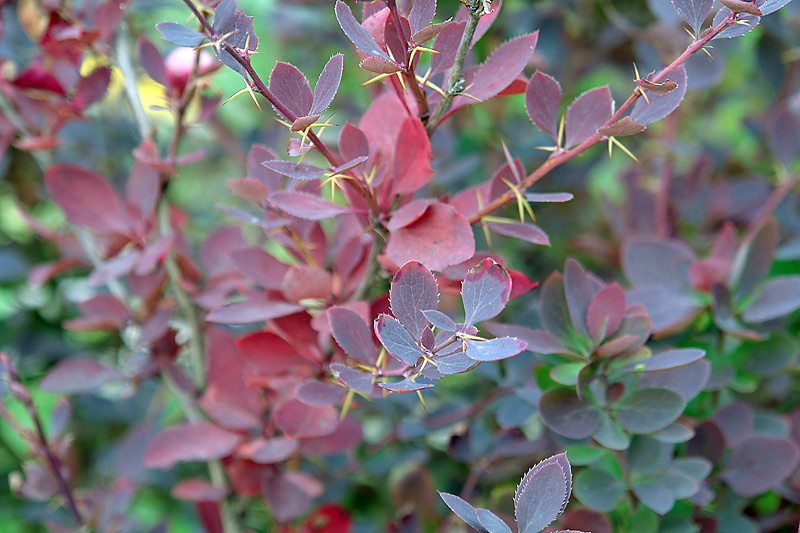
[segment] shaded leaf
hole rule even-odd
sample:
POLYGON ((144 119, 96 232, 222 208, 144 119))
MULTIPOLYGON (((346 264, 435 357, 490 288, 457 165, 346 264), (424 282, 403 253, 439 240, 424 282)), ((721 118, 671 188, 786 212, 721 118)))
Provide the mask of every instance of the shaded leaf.
POLYGON ((558 434, 571 439, 582 439, 590 436, 599 426, 601 419, 601 413, 597 407, 590 403, 579 399, 573 390, 562 388, 550 390, 544 393, 541 398, 538 407, 541 418, 545 425, 558 434))
POLYGON ((571 257, 566 260, 564 272, 564 293, 571 323, 578 333, 585 336, 589 334, 587 327, 587 311, 589 306, 592 301, 592 289, 589 283, 589 279, 585 271, 578 261, 571 257))
POLYGON ((48 168, 44 176, 45 186, 50 197, 65 213, 68 220, 75 224, 97 230, 125 234, 128 230, 128 226, 119 196, 106 179, 90 170, 67 164, 54 164, 48 168))
POLYGON ((753 236, 742 243, 735 254, 728 278, 728 286, 734 288, 733 295, 733 300, 738 301, 752 293, 755 288, 759 285, 768 273, 773 260, 779 237, 777 224, 773 218, 764 223, 753 236))
POLYGON ((489 532, 478 519, 475 508, 470 504, 459 497, 450 493, 439 492, 440 496, 447 506, 458 516, 471 527, 483 533, 489 533, 489 532))
POLYGON ((218 501, 224 498, 226 493, 226 489, 222 487, 217 487, 208 481, 197 478, 190 478, 179 482, 172 487, 170 493, 172 497, 178 500, 197 502, 203 502, 218 501))
POLYGON ((666 488, 653 481, 645 481, 633 484, 632 491, 643 504, 657 513, 663 515, 670 511, 674 505, 675 500, 670 491, 666 488))
POLYGON ((267 198, 268 202, 277 208, 293 216, 307 220, 322 220, 334 217, 343 214, 353 212, 351 208, 344 206, 340 206, 308 193, 295 191, 281 191, 272 194, 267 198))
POLYGON ((608 512, 616 508, 620 498, 625 491, 625 486, 621 480, 602 470, 593 468, 589 468, 582 471, 575 477, 574 486, 574 493, 578 500, 587 507, 602 512, 608 512))
POLYGON ((654 355, 643 361, 631 364, 624 369, 630 372, 648 372, 661 371, 681 367, 692 363, 702 358, 705 354, 705 350, 691 348, 670 350, 654 355))
POLYGON ((795 338, 781 332, 776 332, 768 339, 761 342, 745 342, 733 353, 733 358, 738 360, 742 369, 757 376, 766 377, 777 375, 795 362, 800 352, 800 345, 795 338))
POLYGON ((721 476, 732 489, 742 496, 749 497, 755 496, 775 487, 785 480, 796 468, 800 459, 800 451, 795 443, 786 439, 772 436, 760 435, 754 435, 747 438, 734 448, 722 472, 721 476))
POLYGON ((522 326, 491 323, 484 326, 496 336, 509 336, 516 337, 526 342, 527 346, 526 350, 536 353, 544 354, 563 353, 567 349, 546 332, 539 330, 535 330, 522 326))
POLYGON ((312 406, 293 399, 286 402, 276 409, 273 415, 276 424, 283 432, 285 436, 294 439, 324 436, 333 433, 337 428, 339 421, 339 416, 335 408, 331 406, 312 406))
POLYGON ((644 389, 635 392, 614 405, 617 420, 625 430, 635 433, 649 433, 660 430, 673 422, 682 414, 685 404, 681 396, 675 392, 665 389, 644 389))
POLYGON ((144 36, 140 36, 137 42, 137 55, 139 62, 147 73, 153 80, 162 85, 166 85, 167 81, 166 73, 163 59, 160 53, 153 43, 144 36))
POLYGON ((90 357, 77 356, 64 359, 51 368, 38 383, 38 387, 44 391, 59 394, 81 394, 93 392, 97 390, 107 383, 123 378, 122 374, 114 368, 109 367, 90 357))
POLYGON ((572 346, 575 331, 572 324, 564 293, 564 279, 559 273, 555 272, 547 278, 540 291, 540 311, 541 321, 547 333, 551 335, 560 343, 565 346, 572 346))
POLYGON ((512 533, 511 529, 505 522, 490 511, 486 509, 476 509, 476 516, 483 526, 491 533, 512 533))
MULTIPOLYGON (((274 464, 284 461, 293 455, 300 447, 300 441, 283 437, 274 437, 267 439, 260 438, 240 445, 237 449, 237 455, 244 457, 258 464, 274 464)), ((337 386, 337 390, 342 388, 337 386)))
POLYGON ((643 97, 639 98, 630 114, 631 118, 636 122, 643 125, 647 125, 663 118, 672 113, 680 104, 684 97, 687 87, 687 79, 685 67, 682 64, 670 73, 670 79, 679 86, 675 89, 662 95, 652 93, 648 94, 649 103, 643 97))
POLYGON ((537 70, 531 78, 526 89, 525 98, 527 113, 534 124, 547 134, 555 141, 557 140, 558 118, 558 111, 562 94, 560 85, 555 79, 537 70))
POLYGON ((786 276, 772 279, 768 281, 744 310, 741 317, 747 322, 765 322, 788 314, 800 308, 800 276, 786 276))
POLYGON ((241 440, 241 436, 223 429, 212 423, 203 422, 181 425, 167 429, 155 436, 148 446, 143 465, 148 468, 169 468, 180 462, 205 461, 220 459, 231 454, 241 440))

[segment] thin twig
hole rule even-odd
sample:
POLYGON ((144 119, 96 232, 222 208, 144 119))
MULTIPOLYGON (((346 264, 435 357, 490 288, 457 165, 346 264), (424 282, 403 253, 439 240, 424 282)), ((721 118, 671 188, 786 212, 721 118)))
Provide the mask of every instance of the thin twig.
MULTIPOLYGON (((550 171, 585 151, 605 138, 601 133, 596 133, 582 143, 569 150, 555 153, 524 179, 519 189, 526 189, 535 183, 550 171)), ((671 63, 656 74, 651 81, 657 83, 663 80, 676 68, 701 49, 710 41, 726 28, 735 23, 735 13, 732 13, 716 26, 705 31, 700 38, 689 45, 684 52, 671 63)), ((473 224, 477 223, 484 217, 516 199, 514 191, 509 190, 469 217, 469 222, 473 224)), ((608 127, 620 120, 640 97, 642 93, 638 86, 627 99, 604 125, 603 127, 608 127)))
POLYGON ((429 137, 434 132, 450 108, 454 97, 462 92, 464 83, 462 75, 464 63, 472 44, 472 40, 480 18, 485 12, 483 3, 479 0, 471 0, 466 3, 469 15, 455 58, 445 89, 445 93, 440 100, 428 122, 426 127, 429 137))

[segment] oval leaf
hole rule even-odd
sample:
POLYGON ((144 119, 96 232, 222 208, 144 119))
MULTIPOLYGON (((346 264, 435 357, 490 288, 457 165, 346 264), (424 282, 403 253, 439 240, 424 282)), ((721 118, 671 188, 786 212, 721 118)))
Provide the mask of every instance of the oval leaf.
POLYGON ((624 429, 633 433, 650 433, 665 428, 676 420, 682 413, 686 405, 682 397, 675 392, 665 389, 643 389, 635 392, 614 405, 617 420, 624 429))
POLYGON ((505 268, 490 258, 486 258, 472 269, 465 278, 462 285, 462 298, 465 310, 465 326, 469 326, 495 317, 505 308, 510 296, 512 285, 511 278, 505 268))

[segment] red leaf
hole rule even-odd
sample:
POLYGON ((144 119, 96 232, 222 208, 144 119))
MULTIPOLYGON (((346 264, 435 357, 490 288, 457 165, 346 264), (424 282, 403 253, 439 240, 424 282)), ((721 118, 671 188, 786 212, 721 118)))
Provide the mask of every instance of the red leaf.
POLYGON ((236 341, 236 345, 241 353, 248 368, 254 372, 272 375, 290 372, 299 365, 306 365, 310 362, 301 356, 295 347, 279 336, 274 333, 264 331, 260 331, 246 336, 236 341))
POLYGON ((37 65, 32 65, 22 72, 11 84, 21 89, 32 89, 46 91, 65 96, 66 92, 59 81, 49 72, 41 66, 37 65))
POLYGON ((430 164, 432 156, 430 143, 425 128, 419 119, 410 117, 404 120, 398 134, 393 157, 392 170, 394 190, 395 194, 407 194, 417 191, 430 181, 433 174, 430 164))
POLYGON ((199 461, 207 461, 215 459, 220 459, 232 453, 241 440, 241 436, 221 428, 215 424, 205 422, 201 423, 187 424, 167 429, 156 436, 148 446, 144 462, 146 468, 169 468, 180 462, 199 461))
POLYGON ((343 214, 353 212, 351 208, 334 204, 314 195, 305 192, 287 191, 283 191, 271 194, 268 198, 269 203, 275 207, 293 216, 307 220, 322 220, 334 217, 343 214))
POLYGON ((331 406, 311 406, 296 400, 290 400, 279 407, 273 415, 275 422, 288 438, 298 438, 319 437, 331 434, 337 429, 339 416, 335 408, 331 406))
POLYGON ((195 502, 203 502, 218 501, 224 498, 226 491, 223 487, 217 487, 205 480, 197 478, 192 478, 182 481, 173 486, 171 490, 172 497, 179 500, 195 502))
POLYGON ((613 102, 608 85, 585 92, 575 99, 568 109, 566 120, 566 139, 564 147, 568 148, 581 143, 590 138, 608 120, 612 112, 613 102))
POLYGON ((327 504, 320 507, 307 518, 302 530, 300 533, 351 533, 353 524, 352 519, 348 513, 339 506, 331 504, 327 504))
POLYGON ((90 170, 66 164, 57 164, 50 167, 45 174, 45 185, 48 193, 57 205, 63 209, 68 219, 75 224, 102 231, 124 234, 128 232, 128 225, 125 219, 121 203, 117 193, 105 179, 90 170))
POLYGON ((333 284, 333 279, 329 273, 323 269, 302 265, 292 265, 284 277, 281 289, 284 296, 289 302, 298 302, 305 299, 318 299, 327 300, 331 295, 333 284))
POLYGON ((276 259, 264 250, 260 248, 252 247, 237 250, 231 253, 231 260, 234 265, 254 281, 266 289, 280 290, 283 283, 283 279, 289 267, 276 259))
MULTIPOLYGON (((394 262, 401 265, 409 261, 418 261, 430 270, 441 271, 448 267, 465 261, 474 255, 475 243, 469 222, 451 206, 436 202, 431 202, 422 215, 408 225, 391 230, 389 242, 386 249, 387 256, 394 262)), ((410 206, 413 210, 419 207, 410 205, 397 210, 394 216, 403 216, 403 210, 410 206)))
POLYGON ((105 384, 123 377, 116 369, 109 367, 90 357, 71 357, 56 364, 38 383, 39 388, 47 392, 62 394, 81 394, 95 391, 105 384))

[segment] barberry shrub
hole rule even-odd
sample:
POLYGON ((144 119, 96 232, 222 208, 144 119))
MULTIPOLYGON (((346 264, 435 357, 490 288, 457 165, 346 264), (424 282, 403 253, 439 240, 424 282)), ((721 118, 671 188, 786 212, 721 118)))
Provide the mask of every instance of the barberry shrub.
POLYGON ((606 1, 533 2, 398 0, 238 5, 236 0, 175 0, 163 14, 145 1, 0 2, 0 153, 3 157, 0 191, 0 313, 7 326, 0 334, 0 455, 11 488, 0 501, 10 531, 172 531, 245 532, 451 531, 468 526, 480 532, 655 533, 794 531, 800 518, 800 412, 796 395, 800 296, 797 193, 800 128, 796 7, 787 0, 655 0, 623 8, 606 1), (631 61, 634 80, 624 81, 619 64, 631 61))

